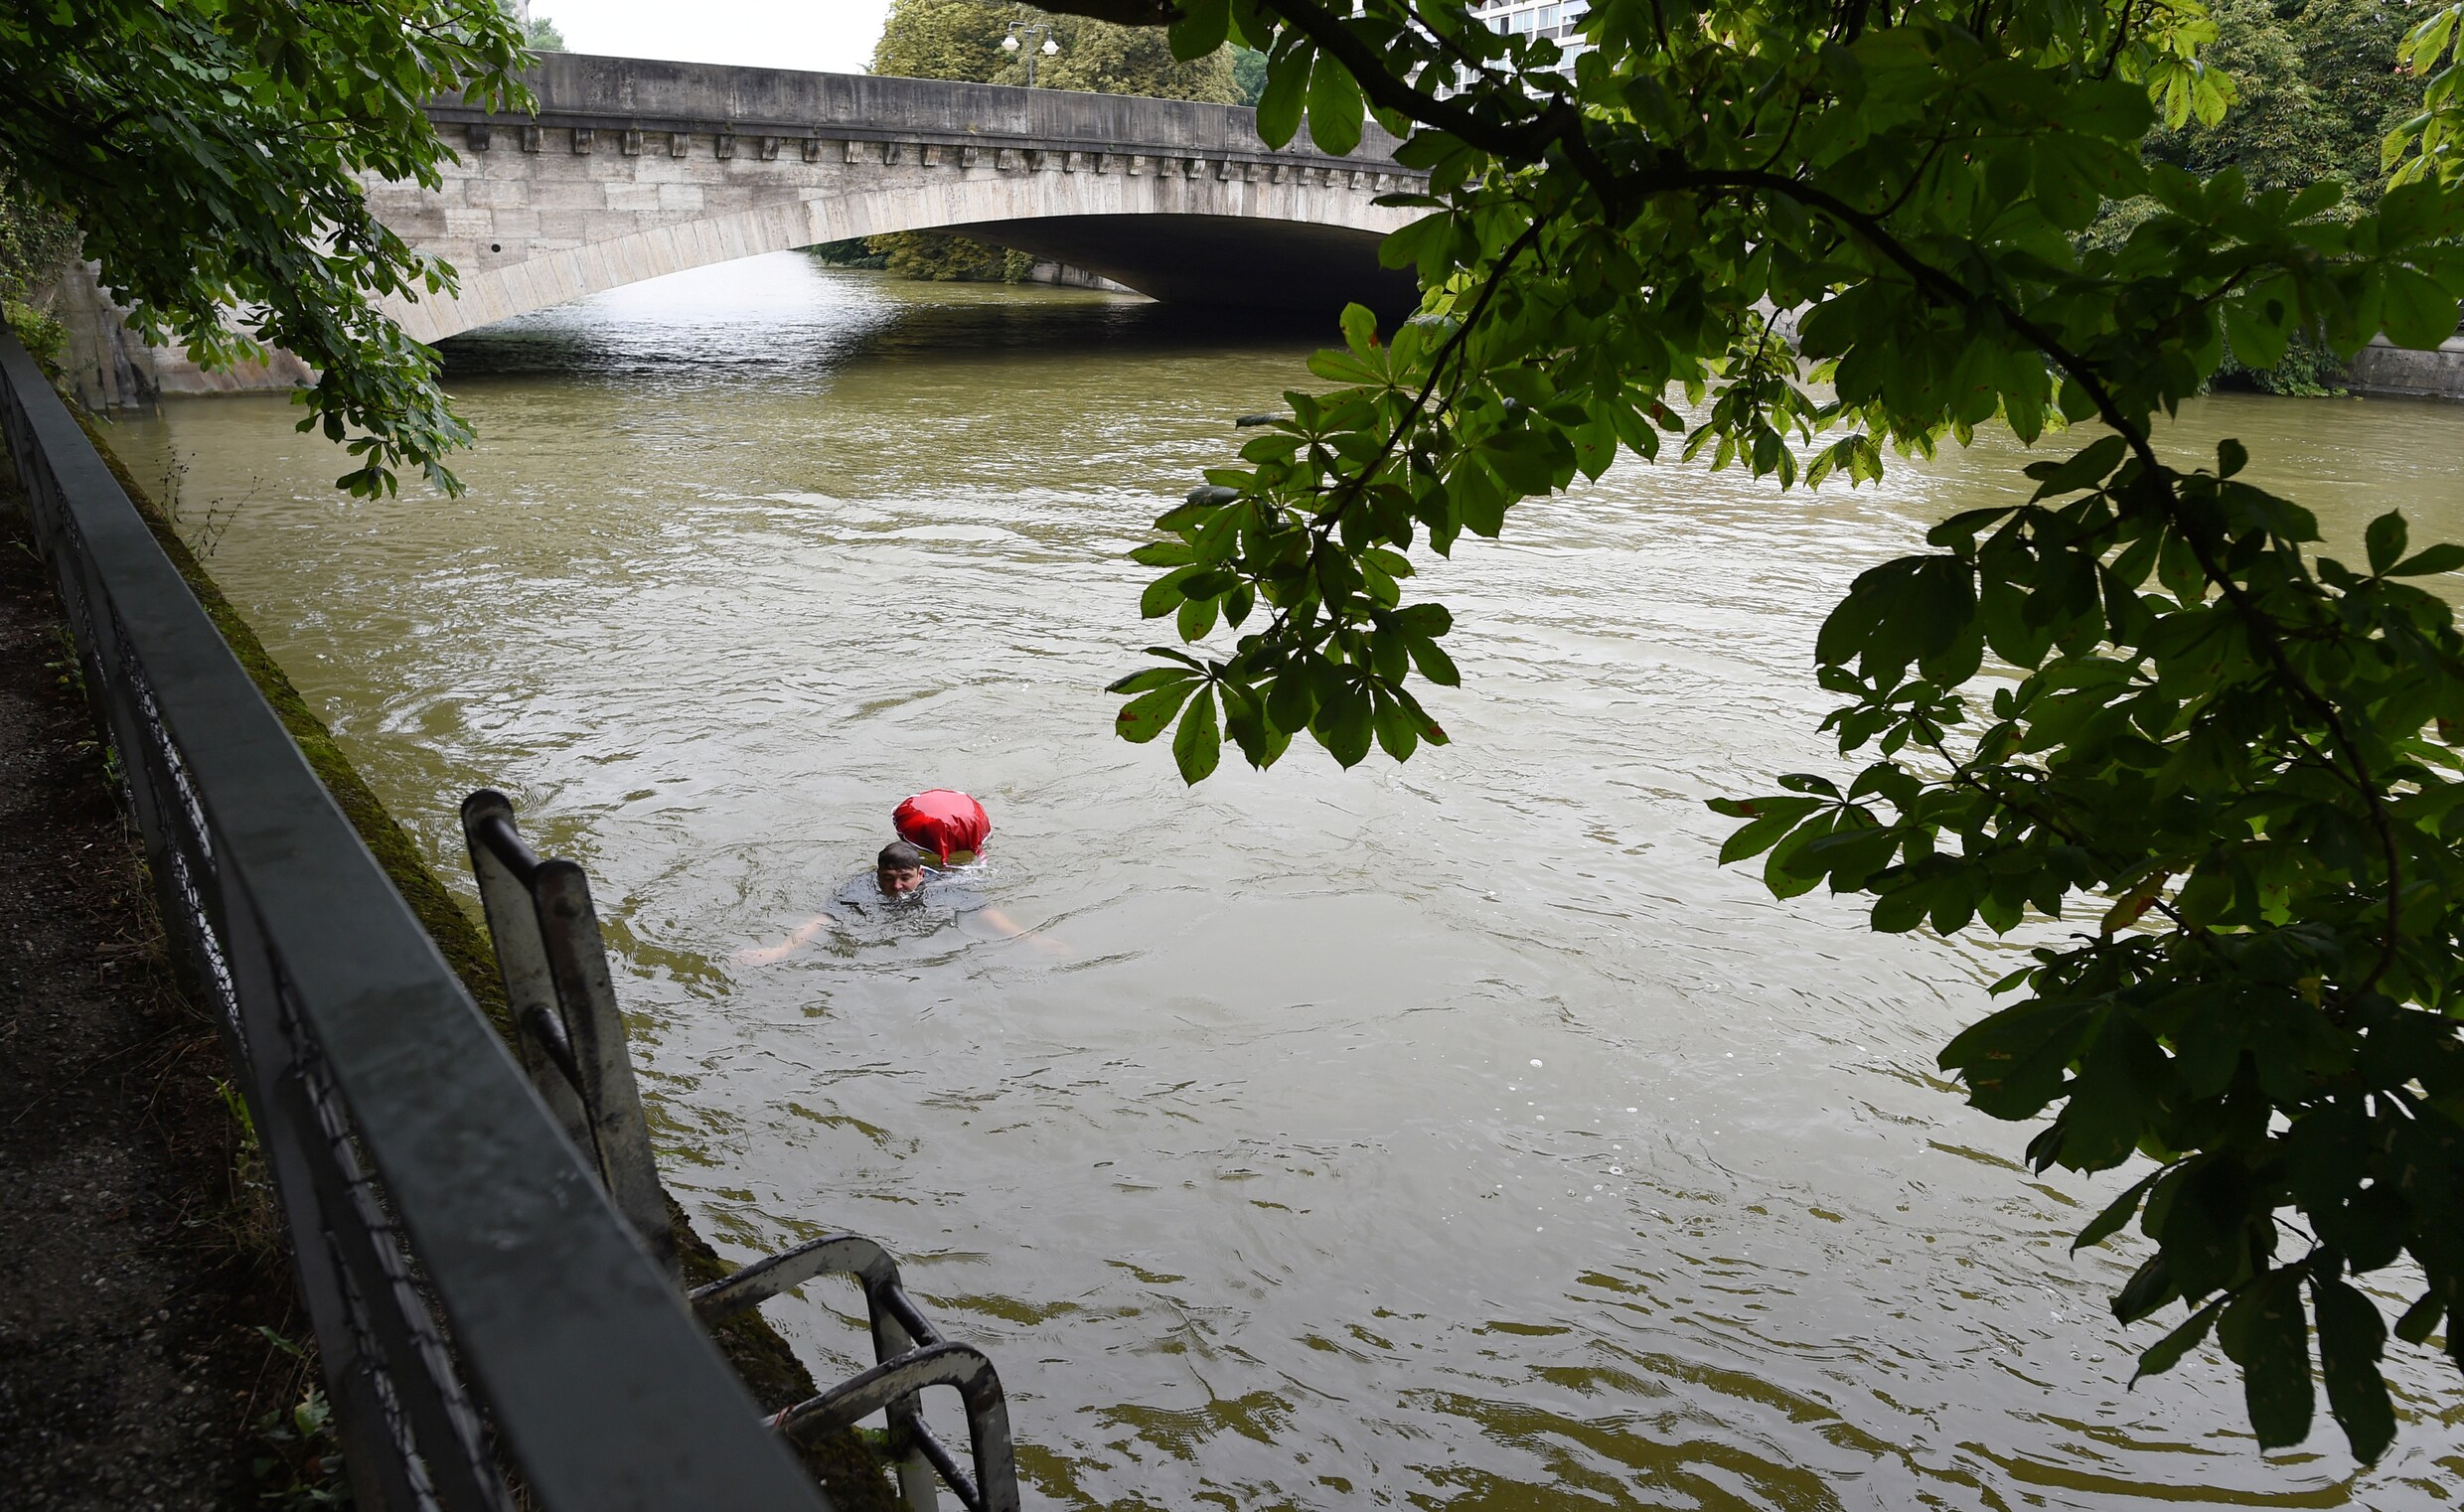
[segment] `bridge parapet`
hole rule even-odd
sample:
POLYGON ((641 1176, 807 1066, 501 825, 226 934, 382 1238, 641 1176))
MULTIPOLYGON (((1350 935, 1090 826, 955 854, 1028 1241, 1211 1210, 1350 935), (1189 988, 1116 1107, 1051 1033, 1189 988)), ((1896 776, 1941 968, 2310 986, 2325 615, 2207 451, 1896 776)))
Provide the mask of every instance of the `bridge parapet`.
POLYGON ((1037 150, 1050 153, 1189 159, 1349 173, 1396 174, 1395 138, 1371 121, 1356 151, 1340 158, 1317 149, 1305 130, 1283 149, 1270 149, 1257 134, 1254 111, 1243 107, 1126 95, 562 54, 543 54, 524 76, 538 99, 537 115, 490 113, 450 99, 432 102, 427 113, 439 123, 479 129, 470 145, 489 151, 500 132, 537 151, 544 139, 522 134, 556 129, 577 152, 644 150, 628 131, 673 150, 675 138, 705 138, 744 151, 789 149, 809 161, 819 159, 831 143, 1037 150))

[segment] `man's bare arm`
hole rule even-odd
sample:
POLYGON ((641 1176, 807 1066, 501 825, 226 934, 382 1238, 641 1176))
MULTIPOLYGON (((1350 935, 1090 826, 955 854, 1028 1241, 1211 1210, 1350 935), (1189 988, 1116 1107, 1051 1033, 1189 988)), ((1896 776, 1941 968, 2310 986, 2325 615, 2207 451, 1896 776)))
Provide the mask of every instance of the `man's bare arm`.
POLYGON ((732 959, 741 964, 768 964, 785 958, 830 929, 837 921, 827 913, 816 916, 797 928, 784 942, 770 947, 748 948, 737 952, 732 959))

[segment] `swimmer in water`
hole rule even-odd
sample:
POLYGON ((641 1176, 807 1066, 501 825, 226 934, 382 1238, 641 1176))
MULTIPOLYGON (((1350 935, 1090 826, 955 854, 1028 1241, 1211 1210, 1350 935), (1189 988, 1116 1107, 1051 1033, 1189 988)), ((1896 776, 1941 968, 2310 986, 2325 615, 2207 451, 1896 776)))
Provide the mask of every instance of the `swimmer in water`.
MULTIPOLYGON (((879 852, 870 889, 853 882, 833 901, 839 906, 865 912, 876 906, 916 906, 929 878, 925 859, 918 847, 904 840, 892 841, 879 852)), ((736 959, 750 964, 765 964, 784 959, 843 921, 837 911, 825 911, 805 923, 778 945, 739 952, 736 959)), ((984 904, 975 894, 966 893, 969 905, 960 910, 977 912, 1008 940, 1030 934, 999 909, 984 904)))

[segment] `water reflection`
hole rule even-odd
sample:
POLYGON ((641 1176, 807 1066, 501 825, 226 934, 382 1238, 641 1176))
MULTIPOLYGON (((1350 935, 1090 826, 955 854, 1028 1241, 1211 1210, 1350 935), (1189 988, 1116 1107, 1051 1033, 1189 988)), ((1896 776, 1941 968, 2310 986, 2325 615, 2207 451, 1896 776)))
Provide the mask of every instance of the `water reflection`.
MULTIPOLYGON (((1113 741, 1104 680, 1138 664, 1140 570, 1121 559, 1155 514, 1296 382, 1307 342, 1082 294, 905 286, 785 256, 637 287, 454 344, 457 392, 484 435, 466 500, 358 505, 324 490, 337 465, 275 402, 177 403, 126 441, 182 475, 191 510, 239 501, 212 567, 448 876, 459 872, 453 804, 482 783, 507 789, 541 844, 584 860, 604 901, 669 1173, 722 1249, 763 1253, 838 1226, 879 1235, 948 1323, 1001 1360, 1037 1498, 1058 1506, 1988 1508, 2175 1503, 2448 1506, 2463 1460, 2453 1379, 2405 1366, 2398 1447, 2358 1479, 2331 1433, 2264 1460, 2241 1437, 2238 1390, 2212 1360, 2125 1391, 2142 1331, 2118 1329, 2102 1300, 2137 1259, 2128 1241, 2073 1259, 2068 1236, 2127 1178, 2033 1180, 2013 1162, 2026 1133, 1969 1115, 1933 1071, 1933 1053, 2008 965, 2011 946, 1869 935, 1853 910, 1812 897, 1783 905, 1713 861, 1725 827, 1700 801, 1827 762, 1806 663, 1818 615, 1857 570, 2016 483, 2016 447, 1995 441, 1860 494, 1778 495, 1733 475, 1628 466, 1423 579, 1457 609, 1467 689, 1437 708, 1457 744, 1348 774, 1300 749, 1270 778, 1232 770, 1187 795, 1159 752, 1113 741), (1068 951, 956 926, 746 968, 733 953, 781 937, 868 859, 899 797, 930 785, 972 791, 994 811, 1000 906, 1068 951)), ((2462 534, 2458 410, 2218 399, 2186 411, 2177 445, 2237 431, 2339 530, 2400 501, 2421 538, 2462 534)), ((780 1316, 822 1370, 863 1363, 850 1296, 819 1295, 780 1316)))
POLYGON ((1173 305, 1067 290, 960 283, 930 286, 928 300, 882 281, 869 288, 856 283, 820 308, 784 310, 757 287, 697 302, 691 324, 573 321, 563 310, 467 334, 442 344, 449 374, 455 380, 484 376, 548 375, 585 381, 634 378, 646 374, 695 375, 722 384, 751 372, 767 372, 801 383, 863 362, 952 362, 972 365, 1013 354, 1044 357, 1063 352, 1081 360, 1162 353, 1212 355, 1231 345, 1285 344, 1305 353, 1324 340, 1324 321, 1291 312, 1249 312, 1173 305))

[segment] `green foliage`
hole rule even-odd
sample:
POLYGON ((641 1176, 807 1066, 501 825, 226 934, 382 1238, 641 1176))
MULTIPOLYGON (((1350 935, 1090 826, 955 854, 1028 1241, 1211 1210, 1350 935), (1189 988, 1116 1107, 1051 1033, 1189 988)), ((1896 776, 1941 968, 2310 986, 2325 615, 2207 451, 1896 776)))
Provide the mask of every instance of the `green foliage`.
POLYGON ((522 16, 515 0, 497 0, 499 7, 519 27, 526 49, 533 53, 561 52, 567 49, 566 41, 553 20, 540 15, 522 16))
POLYGON ((1219 48, 1198 58, 1178 58, 1160 33, 988 0, 893 0, 870 65, 873 74, 1021 85, 1026 81, 1026 47, 1040 47, 1041 30, 1020 39, 1026 45, 1013 54, 1001 47, 1012 26, 1047 28, 1057 53, 1035 55, 1036 87, 1229 103, 1241 99, 1229 50, 1219 48))
POLYGON ((965 238, 927 232, 895 232, 864 238, 862 244, 868 254, 881 259, 880 266, 901 277, 923 281, 1002 281, 1007 261, 1005 249, 965 238))
POLYGON ((2032 445, 2063 423, 2100 422, 2101 440, 2028 468, 2033 499, 1943 522, 1925 552, 1866 572, 1823 627, 1815 659, 1853 778, 1781 777, 1773 795, 1714 805, 1743 822, 1722 859, 1761 857, 1771 890, 1863 895, 1877 929, 1954 931, 2083 915, 2090 925, 1999 984, 2009 1001, 1943 1051, 1977 1106, 2000 1118, 2043 1121, 2030 1159, 2093 1173, 2145 1155, 2155 1166, 2079 1236, 2096 1244, 2136 1218, 2151 1253, 2113 1305, 2133 1323, 2179 1301, 2188 1316, 2141 1358, 2158 1372, 2212 1339, 2240 1367, 2261 1445, 2299 1440, 2319 1382, 2356 1454, 2374 1459, 2393 1433, 2380 1362, 2387 1327, 2351 1280, 2408 1263, 2423 1289, 2391 1333, 2416 1346, 2440 1327, 2464 1365, 2464 1038, 2458 1038, 2464 643, 2424 579, 2464 566, 2464 546, 2413 546, 2393 515, 2373 525, 2361 566, 2317 555, 2309 514, 2245 481, 2238 442, 2204 469, 2160 454, 2151 427, 2235 355, 2272 369, 2302 332, 2340 360, 2377 335, 2427 348, 2453 332, 2464 287, 2464 191, 2428 174, 2357 208, 2335 181, 2273 188, 2141 156, 2149 129, 2228 121, 2235 88, 2199 56, 2218 30, 2190 0, 1803 6, 1788 0, 1594 0, 1570 76, 1555 43, 1496 35, 1457 8, 1381 0, 1180 0, 1168 34, 1185 57, 1235 40, 1269 54, 1260 129, 1334 145, 1373 111, 1429 180, 1425 218, 1387 239, 1385 257, 1419 272, 1424 313, 1391 333, 1354 307, 1306 390, 1158 523, 1142 614, 1172 621, 1180 642, 1117 684, 1126 739, 1161 739, 1191 783, 1215 769, 1225 737, 1263 768, 1305 732, 1344 765, 1446 739, 1417 690, 1457 684, 1444 606, 1411 598, 1415 553, 1505 532, 1518 503, 1665 449, 1787 484, 1861 480, 1998 421, 2032 445), (2108 203, 2145 198, 2126 233, 2086 236, 2108 203), (1797 313, 1795 352, 1770 326, 1770 309, 1797 313))
POLYGON ((6 189, 5 175, 0 175, 0 314, 47 373, 58 378, 68 342, 68 330, 52 313, 48 297, 50 288, 77 256, 79 238, 74 223, 56 210, 30 202, 6 189))
POLYGON ((2306 331, 2293 332, 2281 359, 2269 367, 2253 368, 2242 364, 2228 344, 2211 382, 2216 389, 2264 392, 2287 396, 2322 397, 2347 393, 2348 368, 2306 331))
MULTIPOLYGON (((1071 17, 1047 17, 1043 13, 1012 8, 1002 14, 1052 25, 1057 54, 1036 57, 1034 78, 1036 87, 1236 104, 1242 98, 1228 48, 1191 60, 1176 59, 1162 33, 1071 17)), ((1016 56, 1004 54, 1004 64, 991 81, 1018 86, 1026 81, 1024 49, 1016 56)))
POLYGON ((305 1512, 310 1509, 352 1506, 354 1500, 344 1469, 342 1448, 332 1421, 331 1407, 323 1391, 312 1387, 290 1409, 269 1411, 253 1425, 256 1452, 250 1464, 259 1504, 285 1512, 305 1512))
POLYGON ((824 265, 877 269, 887 267, 887 255, 873 251, 868 244, 869 238, 858 237, 807 247, 802 251, 824 265))
POLYGON ((878 76, 949 79, 977 82, 990 82, 1007 62, 1001 45, 1017 9, 988 0, 892 0, 871 60, 870 72, 878 76))
POLYGON ((442 458, 471 434, 438 388, 436 359, 377 309, 379 299, 450 290, 452 269, 413 250, 372 217, 360 190, 360 174, 436 186, 444 149, 420 107, 429 96, 461 94, 504 107, 519 102, 520 36, 492 0, 62 0, 0 11, 0 162, 7 164, 9 196, 74 217, 107 286, 147 341, 177 341, 210 369, 287 349, 319 370, 302 423, 344 443, 359 465, 339 483, 364 497, 392 492, 398 467, 415 467, 439 488, 457 488, 442 458))
MULTIPOLYGON (((353 1506, 354 1499, 344 1467, 343 1452, 326 1394, 313 1384, 305 1387, 291 1407, 271 1409, 250 1424, 253 1441, 250 1467, 256 1503, 283 1512, 353 1506)), ((256 1330, 273 1349, 291 1358, 296 1379, 314 1380, 316 1360, 308 1345, 291 1340, 273 1329, 261 1326, 256 1330)), ((240 1119, 245 1120, 244 1104, 226 1094, 240 1119)))
MULTIPOLYGON (((2374 203, 2382 187, 2381 143, 2385 133, 2419 107, 2419 84, 2398 71, 2395 60, 2412 13, 2383 0, 2313 0, 2292 4, 2227 0, 2211 12, 2217 38, 2200 60, 2233 81, 2233 105, 2220 120, 2154 126, 2143 145, 2146 157, 2206 177, 2234 168, 2253 189, 2296 191, 2331 180, 2343 186, 2347 205, 2359 209, 2374 203)), ((2215 378, 2216 386, 2296 395, 2342 393, 2348 377, 2344 366, 2310 332, 2294 336, 2282 363, 2251 367, 2229 348, 2215 378)), ((2107 205, 2087 234, 2093 244, 2118 247, 2139 223, 2163 210, 2159 202, 2143 196, 2107 205)))
POLYGON ((1268 60, 1266 55, 1253 49, 1240 48, 1233 51, 1232 63, 1237 103, 1254 107, 1258 102, 1265 86, 1268 60))
POLYGON ((2381 183, 2380 144, 2387 130, 2419 106, 2419 85, 2396 71, 2395 59, 2411 13, 2374 0, 2310 0, 2296 8, 2281 8, 2264 0, 2224 0, 2211 8, 2217 38, 2202 60, 2233 80, 2235 101, 2217 122, 2158 127, 2147 140, 2147 156, 2205 177, 2236 167, 2254 190, 2297 190, 2331 179, 2343 185, 2348 202, 2365 205, 2375 200, 2381 183))
POLYGON ((2427 177, 2451 183, 2464 179, 2464 0, 2430 11, 2405 37, 2400 57, 2407 71, 2426 79, 2421 108, 2394 126, 2383 144, 2383 165, 2394 170, 2391 182, 2401 184, 2427 177))

